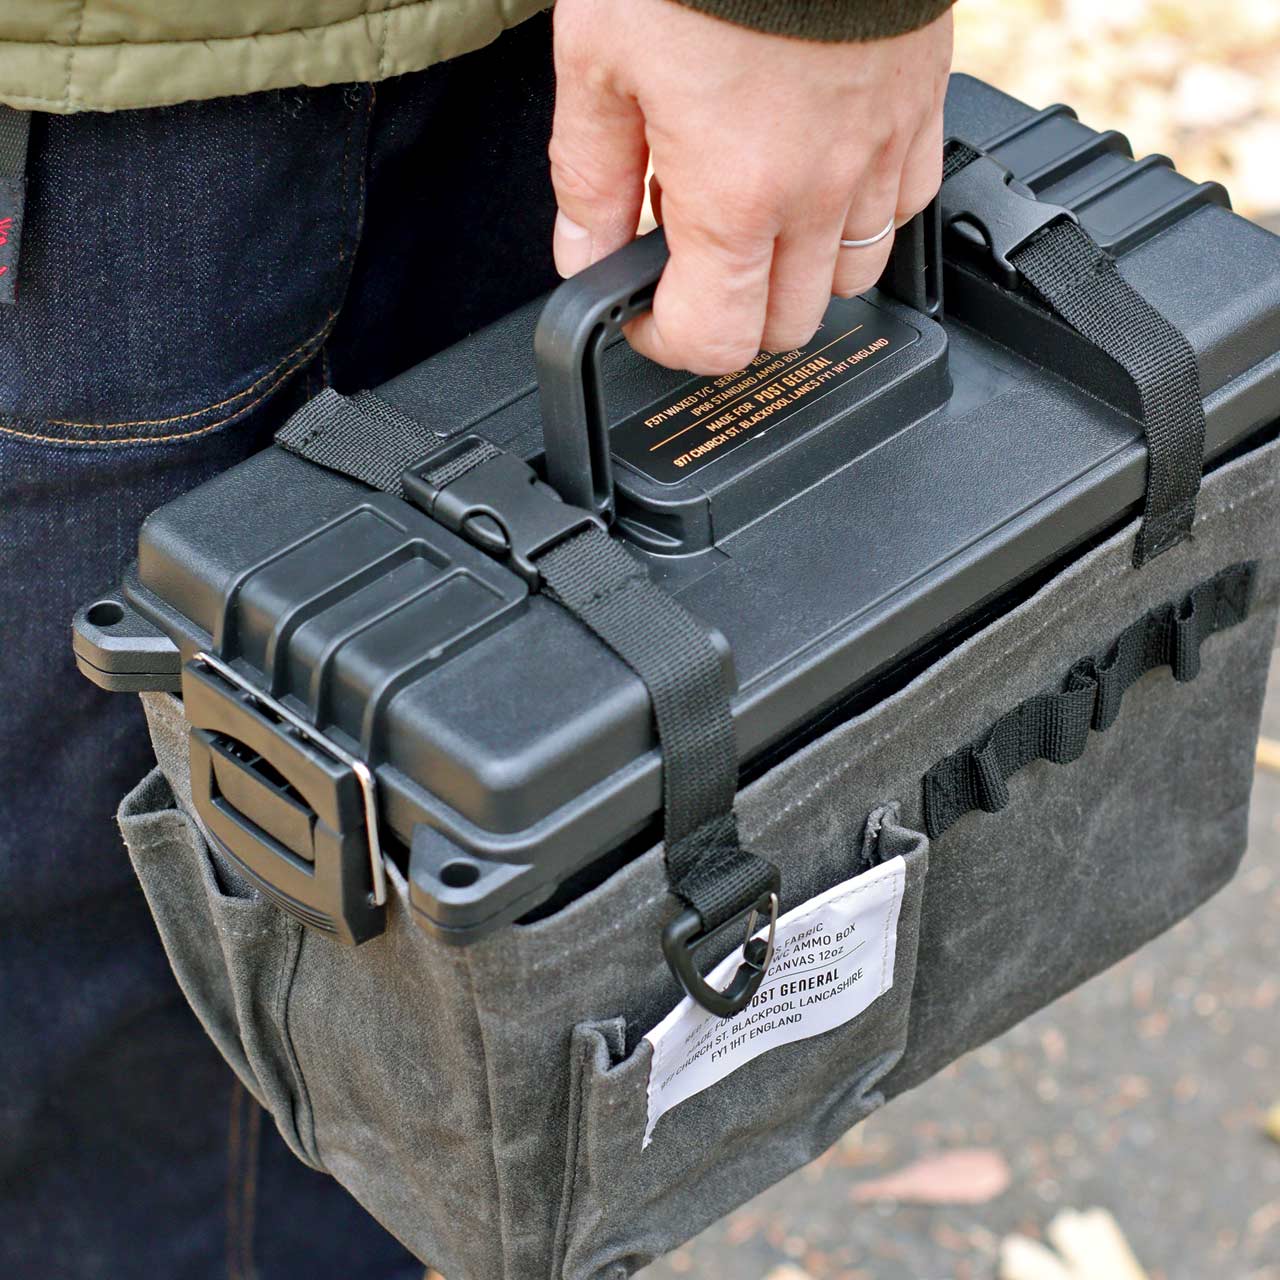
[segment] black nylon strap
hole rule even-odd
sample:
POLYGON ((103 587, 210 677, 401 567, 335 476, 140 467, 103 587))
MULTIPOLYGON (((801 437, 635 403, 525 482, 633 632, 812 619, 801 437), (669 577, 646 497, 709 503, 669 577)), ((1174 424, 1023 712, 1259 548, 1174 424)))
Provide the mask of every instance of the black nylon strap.
POLYGON ((1144 674, 1167 665, 1178 683, 1193 680, 1200 671, 1200 645, 1211 635, 1240 623, 1250 612, 1256 564, 1251 562, 1232 566, 1196 588, 1181 601, 1155 608, 1124 631, 1102 658, 1086 657, 1072 667, 1060 692, 1036 695, 1003 716, 982 738, 938 762, 923 778, 923 802, 927 834, 935 839, 963 815, 974 810, 997 813, 1009 804, 1008 779, 1035 759, 1065 764, 1077 759, 1087 747, 1089 731, 1105 732, 1116 721, 1125 692, 1144 674))
POLYGON ((1016 267, 1029 284, 1065 321, 1118 362, 1138 387, 1149 459, 1143 516, 1133 556, 1137 566, 1184 540, 1192 527, 1203 468, 1205 420, 1197 358, 1187 339, 1124 280, 1111 257, 1102 251, 1077 224, 1057 222, 1013 257, 1016 267))
MULTIPOLYGON (((1020 275, 1054 313, 1119 364, 1137 386, 1149 458, 1143 515, 1133 557, 1138 566, 1185 539, 1192 526, 1203 467, 1205 421, 1199 369, 1195 353, 1184 336, 1123 278, 1112 258, 1078 224, 1059 220, 1009 256, 1020 275)), ((951 143, 944 159, 944 182, 978 159, 981 153, 963 143, 951 143)))
POLYGON ((24 176, 31 121, 31 112, 0 105, 0 177, 24 176))
MULTIPOLYGON (((737 754, 733 724, 719 656, 708 634, 681 605, 654 584, 639 562, 601 529, 592 528, 564 540, 537 559, 536 567, 554 598, 638 674, 649 692, 662 751, 666 864, 672 891, 698 912, 708 932, 750 907, 778 885, 776 867, 741 847, 733 811, 737 780, 737 754)), ((310 461, 388 492, 402 494, 401 475, 445 443, 445 438, 425 428, 371 391, 347 397, 328 389, 302 407, 276 434, 276 443, 310 461)), ((501 452, 482 440, 476 446, 422 473, 438 488, 453 482, 501 452)))
MULTIPOLYGON (((298 410, 276 433, 276 443, 316 464, 355 478, 381 491, 402 494, 401 476, 407 467, 420 461, 444 443, 446 438, 421 425, 370 390, 346 397, 328 387, 298 410)), ((486 442, 427 475, 435 484, 444 485, 500 451, 486 442)))
POLYGON ((777 886, 777 872, 771 863, 741 848, 733 810, 737 781, 737 754, 733 724, 719 656, 706 631, 677 602, 653 583, 641 565, 601 529, 588 529, 549 551, 536 562, 546 584, 557 600, 636 672, 650 693, 662 753, 666 863, 672 891, 700 914, 707 931, 739 914, 777 886))
POLYGON ((944 183, 961 170, 981 157, 983 153, 963 142, 958 140, 950 140, 944 152, 943 177, 944 183))
POLYGON ((25 202, 25 170, 32 113, 0 105, 0 304, 13 304, 16 300, 18 270, 25 202))

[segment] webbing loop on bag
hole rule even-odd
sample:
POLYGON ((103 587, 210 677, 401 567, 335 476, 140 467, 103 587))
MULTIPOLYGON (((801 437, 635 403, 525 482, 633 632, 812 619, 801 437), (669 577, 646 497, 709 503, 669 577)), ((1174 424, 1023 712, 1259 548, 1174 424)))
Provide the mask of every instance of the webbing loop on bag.
POLYGON ((742 848, 733 809, 738 772, 735 734, 721 657, 709 634, 680 604, 653 582, 641 563, 610 535, 597 514, 568 504, 522 460, 473 435, 450 440, 424 428, 371 391, 347 398, 329 389, 308 403, 276 434, 277 443, 308 460, 406 498, 547 593, 637 674, 649 693, 662 757, 665 861, 670 888, 686 907, 664 931, 663 948, 674 976, 694 999, 719 1016, 731 1016, 751 1002, 764 976, 767 946, 748 941, 742 965, 728 987, 718 993, 704 982, 693 957, 696 945, 732 922, 766 912, 775 923, 780 876, 774 864, 742 848))
POLYGON ((1040 201, 992 157, 961 141, 947 143, 941 201, 945 225, 961 222, 978 227, 986 240, 1001 283, 1011 289, 1023 280, 1050 310, 1117 363, 1137 386, 1148 453, 1148 468, 1143 513, 1134 552, 1137 567, 1184 540, 1192 527, 1203 467, 1205 423, 1200 377, 1195 352, 1186 338, 1124 279, 1111 255, 1098 246, 1067 208, 1040 201))
POLYGON ((1009 804, 1008 782, 1013 775, 1037 759, 1066 765, 1083 755, 1091 731, 1106 732, 1118 717, 1125 692, 1145 673, 1168 666, 1175 681, 1188 683, 1200 673, 1200 646, 1209 636, 1238 624, 1248 615, 1252 599, 1256 563, 1248 562, 1229 567, 1197 587, 1179 602, 1166 604, 1151 611, 1127 628, 1101 657, 1086 657, 1072 666, 1059 692, 1034 695, 1001 717, 984 736, 935 764, 922 779, 926 833, 935 839, 961 817, 975 809, 994 814, 1009 804))

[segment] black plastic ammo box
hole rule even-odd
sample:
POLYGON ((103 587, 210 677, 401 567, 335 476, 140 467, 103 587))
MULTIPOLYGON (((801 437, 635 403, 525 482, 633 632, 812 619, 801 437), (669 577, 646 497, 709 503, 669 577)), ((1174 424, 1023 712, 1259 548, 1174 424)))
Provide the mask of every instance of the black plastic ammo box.
MULTIPOLYGON (((589 449, 595 347, 579 375, 577 405, 544 394, 554 453, 548 467, 534 353, 541 303, 526 307, 378 388, 379 396, 440 434, 478 434, 527 460, 571 501, 604 514, 660 583, 722 641, 744 778, 883 696, 1086 544, 1137 513, 1147 461, 1132 385, 1112 362, 1017 291, 986 244, 1003 205, 984 208, 943 207, 935 223, 914 228, 882 289, 856 301, 833 300, 817 338, 801 352, 762 356, 744 373, 710 381, 657 368, 595 331, 612 463, 589 449), (944 276, 929 237, 944 226, 944 276)), ((660 764, 646 689, 636 675, 520 574, 412 505, 272 448, 152 514, 140 533, 138 562, 119 591, 80 611, 74 640, 80 670, 108 690, 182 690, 191 724, 194 802, 212 837, 285 907, 313 926, 356 942, 377 932, 383 856, 401 861, 421 927, 462 943, 573 894, 660 835, 660 764)), ((1208 462, 1268 430, 1280 392, 1280 240, 1230 212, 1225 191, 1183 179, 1162 156, 1135 162, 1123 136, 1090 130, 1064 106, 1036 112, 978 81, 956 76, 948 100, 948 133, 991 151, 1035 199, 1071 209, 1139 291, 1187 335, 1198 357, 1206 401, 1208 462)), ((661 263, 661 243, 646 241, 568 285, 544 318, 539 343, 553 344, 586 291, 648 281, 661 263)))

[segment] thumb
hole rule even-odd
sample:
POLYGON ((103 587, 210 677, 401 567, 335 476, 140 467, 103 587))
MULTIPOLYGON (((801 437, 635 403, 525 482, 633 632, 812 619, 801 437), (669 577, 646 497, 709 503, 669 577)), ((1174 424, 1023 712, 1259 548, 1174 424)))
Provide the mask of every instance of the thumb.
POLYGON ((562 276, 571 276, 631 241, 635 236, 643 203, 647 153, 643 116, 635 99, 613 88, 587 60, 563 59, 557 49, 557 96, 550 149, 551 175, 558 206, 553 245, 556 267, 562 276))

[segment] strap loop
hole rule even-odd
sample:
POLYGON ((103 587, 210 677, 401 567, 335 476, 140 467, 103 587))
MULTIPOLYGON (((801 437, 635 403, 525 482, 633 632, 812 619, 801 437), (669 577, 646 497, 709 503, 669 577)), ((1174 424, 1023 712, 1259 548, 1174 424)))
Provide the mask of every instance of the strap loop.
POLYGON ((443 436, 424 427, 374 393, 364 391, 348 398, 328 387, 304 405, 275 433, 276 444, 318 465, 353 478, 381 491, 402 495, 401 476, 405 469, 445 443, 443 436))
POLYGON ((1187 338, 1124 280, 1112 257, 1099 247, 1066 208, 1041 203, 993 159, 965 142, 948 142, 944 160, 943 213, 950 223, 972 216, 988 237, 997 271, 1008 288, 1023 280, 1049 309, 1123 368, 1137 386, 1148 453, 1148 468, 1143 515, 1134 550, 1136 567, 1183 541, 1192 527, 1203 467, 1206 425, 1197 357, 1187 338), (966 211, 965 200, 977 200, 983 207, 966 211))
POLYGON ((1256 564, 1249 562, 1228 568, 1196 588, 1180 602, 1155 608, 1124 631, 1101 659, 1086 657, 1073 665, 1060 692, 1035 695, 1001 717, 984 737, 937 763, 922 779, 926 832, 935 839, 962 816, 974 810, 996 813, 1009 804, 1008 779, 1036 759, 1067 765, 1086 750, 1090 728, 1103 733, 1116 721, 1125 691, 1148 672, 1169 665, 1175 680, 1186 683, 1200 672, 1200 647, 1206 638, 1243 620, 1249 612, 1256 564))

